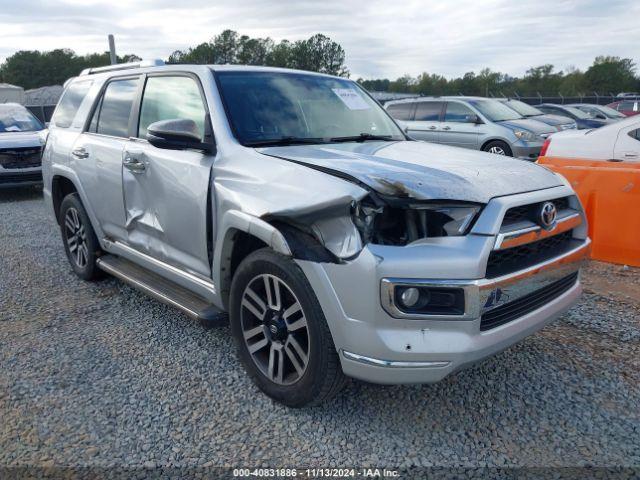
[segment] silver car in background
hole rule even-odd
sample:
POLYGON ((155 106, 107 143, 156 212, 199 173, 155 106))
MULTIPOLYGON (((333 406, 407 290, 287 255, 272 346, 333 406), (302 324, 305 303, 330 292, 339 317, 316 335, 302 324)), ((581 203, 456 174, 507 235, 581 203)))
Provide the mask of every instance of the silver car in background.
POLYGON ((44 143, 46 132, 44 125, 23 106, 15 103, 0 104, 0 188, 4 188, 42 184, 41 162, 42 150, 44 143))
POLYGON ((510 108, 526 118, 536 120, 556 128, 559 131, 574 129, 577 129, 577 123, 570 117, 546 113, 526 103, 519 100, 503 98, 498 100, 510 108))
POLYGON ((544 123, 526 118, 497 100, 479 97, 458 97, 441 97, 415 98, 388 102, 385 106, 389 114, 401 123, 407 133, 414 139, 483 151, 533 161, 537 159, 544 140, 558 129, 544 123))

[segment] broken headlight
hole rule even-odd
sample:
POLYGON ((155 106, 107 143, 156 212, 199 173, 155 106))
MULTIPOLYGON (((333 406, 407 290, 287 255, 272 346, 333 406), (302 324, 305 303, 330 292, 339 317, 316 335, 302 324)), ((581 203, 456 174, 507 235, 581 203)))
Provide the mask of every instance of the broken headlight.
POLYGON ((354 223, 360 232, 364 243, 372 242, 377 244, 390 245, 405 245, 423 238, 453 236, 459 236, 467 234, 481 209, 480 205, 461 203, 424 203, 422 204, 409 204, 398 206, 375 207, 358 204, 352 209, 352 216, 354 223))
MULTIPOLYGON (((431 228, 435 232, 439 234, 432 236, 445 236, 441 234, 444 233, 448 236, 458 236, 466 234, 481 208, 475 205, 461 205, 455 204, 453 205, 442 205, 430 206, 424 209, 427 213, 427 229, 431 228)), ((419 216, 422 210, 417 210, 419 216)))

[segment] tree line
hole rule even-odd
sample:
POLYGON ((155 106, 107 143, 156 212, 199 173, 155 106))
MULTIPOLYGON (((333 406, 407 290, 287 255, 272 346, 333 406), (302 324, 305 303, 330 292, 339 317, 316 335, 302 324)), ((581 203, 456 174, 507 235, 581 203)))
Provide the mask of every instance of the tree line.
POLYGON ((549 64, 531 68, 521 77, 515 77, 485 68, 478 73, 469 72, 460 77, 449 79, 437 74, 423 73, 416 77, 406 75, 395 80, 383 79, 358 79, 364 87, 371 91, 379 91, 405 93, 411 93, 419 95, 437 95, 522 96, 555 96, 559 94, 567 97, 576 96, 606 95, 624 92, 640 92, 640 78, 635 74, 636 66, 632 59, 613 56, 597 56, 590 67, 584 71, 570 67, 565 71, 557 71, 553 65, 549 64))
MULTIPOLYGON (((612 56, 597 56, 590 67, 583 71, 573 68, 558 71, 550 64, 530 68, 522 77, 515 77, 485 68, 478 73, 469 72, 460 77, 450 79, 438 74, 425 72, 415 77, 406 75, 395 80, 385 79, 358 79, 367 90, 409 93, 420 95, 466 95, 545 96, 561 94, 567 96, 592 95, 594 91, 601 95, 615 94, 624 91, 640 91, 640 79, 636 74, 636 66, 632 59, 612 56)), ((176 50, 166 59, 166 63, 225 64, 262 65, 306 70, 348 77, 349 71, 345 63, 345 52, 341 45, 322 34, 316 34, 305 40, 292 41, 284 40, 277 42, 270 38, 253 38, 231 30, 225 30, 206 42, 184 50, 176 50)), ((85 68, 108 65, 110 61, 108 52, 78 55, 71 49, 57 49, 49 51, 19 51, 7 58, 0 66, 0 81, 21 86, 28 89, 49 85, 59 85, 85 68)), ((119 62, 139 60, 138 55, 128 54, 117 58, 119 62)))
MULTIPOLYGON (((323 34, 314 35, 307 39, 293 42, 286 40, 276 42, 269 38, 252 38, 228 29, 208 41, 182 51, 177 49, 166 59, 166 63, 229 64, 263 65, 299 69, 349 77, 349 72, 345 64, 345 53, 343 47, 323 34)), ((0 82, 13 84, 28 89, 51 85, 61 85, 69 78, 77 75, 85 68, 110 65, 109 52, 78 55, 71 49, 57 49, 49 51, 19 51, 7 58, 0 66, 0 82)), ((123 62, 141 60, 137 55, 129 54, 118 58, 118 63, 123 62)))

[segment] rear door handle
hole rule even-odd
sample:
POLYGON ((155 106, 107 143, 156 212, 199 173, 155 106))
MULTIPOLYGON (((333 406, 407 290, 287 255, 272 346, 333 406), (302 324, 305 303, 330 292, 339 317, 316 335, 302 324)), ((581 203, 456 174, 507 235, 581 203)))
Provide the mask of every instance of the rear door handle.
POLYGON ((79 159, 84 159, 90 157, 88 152, 85 148, 81 147, 80 147, 73 150, 72 150, 71 154, 75 157, 79 159))
POLYGON ((447 131, 451 129, 451 127, 447 126, 443 127, 443 130, 447 130, 447 131))
POLYGON ((638 157, 638 153, 632 152, 625 152, 624 155, 625 158, 636 158, 638 157))
POLYGON ((146 171, 146 166, 143 162, 138 159, 133 158, 129 156, 126 156, 123 162, 123 166, 133 173, 136 174, 142 173, 146 171))
POLYGON ((428 126, 429 130, 434 130, 438 127, 434 126, 429 126, 429 128, 428 126))

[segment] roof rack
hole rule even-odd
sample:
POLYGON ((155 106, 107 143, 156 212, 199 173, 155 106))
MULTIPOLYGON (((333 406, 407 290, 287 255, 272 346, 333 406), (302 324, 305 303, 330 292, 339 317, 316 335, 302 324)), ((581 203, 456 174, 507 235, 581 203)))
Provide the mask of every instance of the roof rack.
POLYGON ((148 67, 161 66, 166 65, 164 61, 160 59, 155 59, 153 60, 142 60, 137 62, 133 62, 117 64, 100 67, 96 67, 84 69, 80 74, 81 76, 107 72, 131 69, 148 67))

